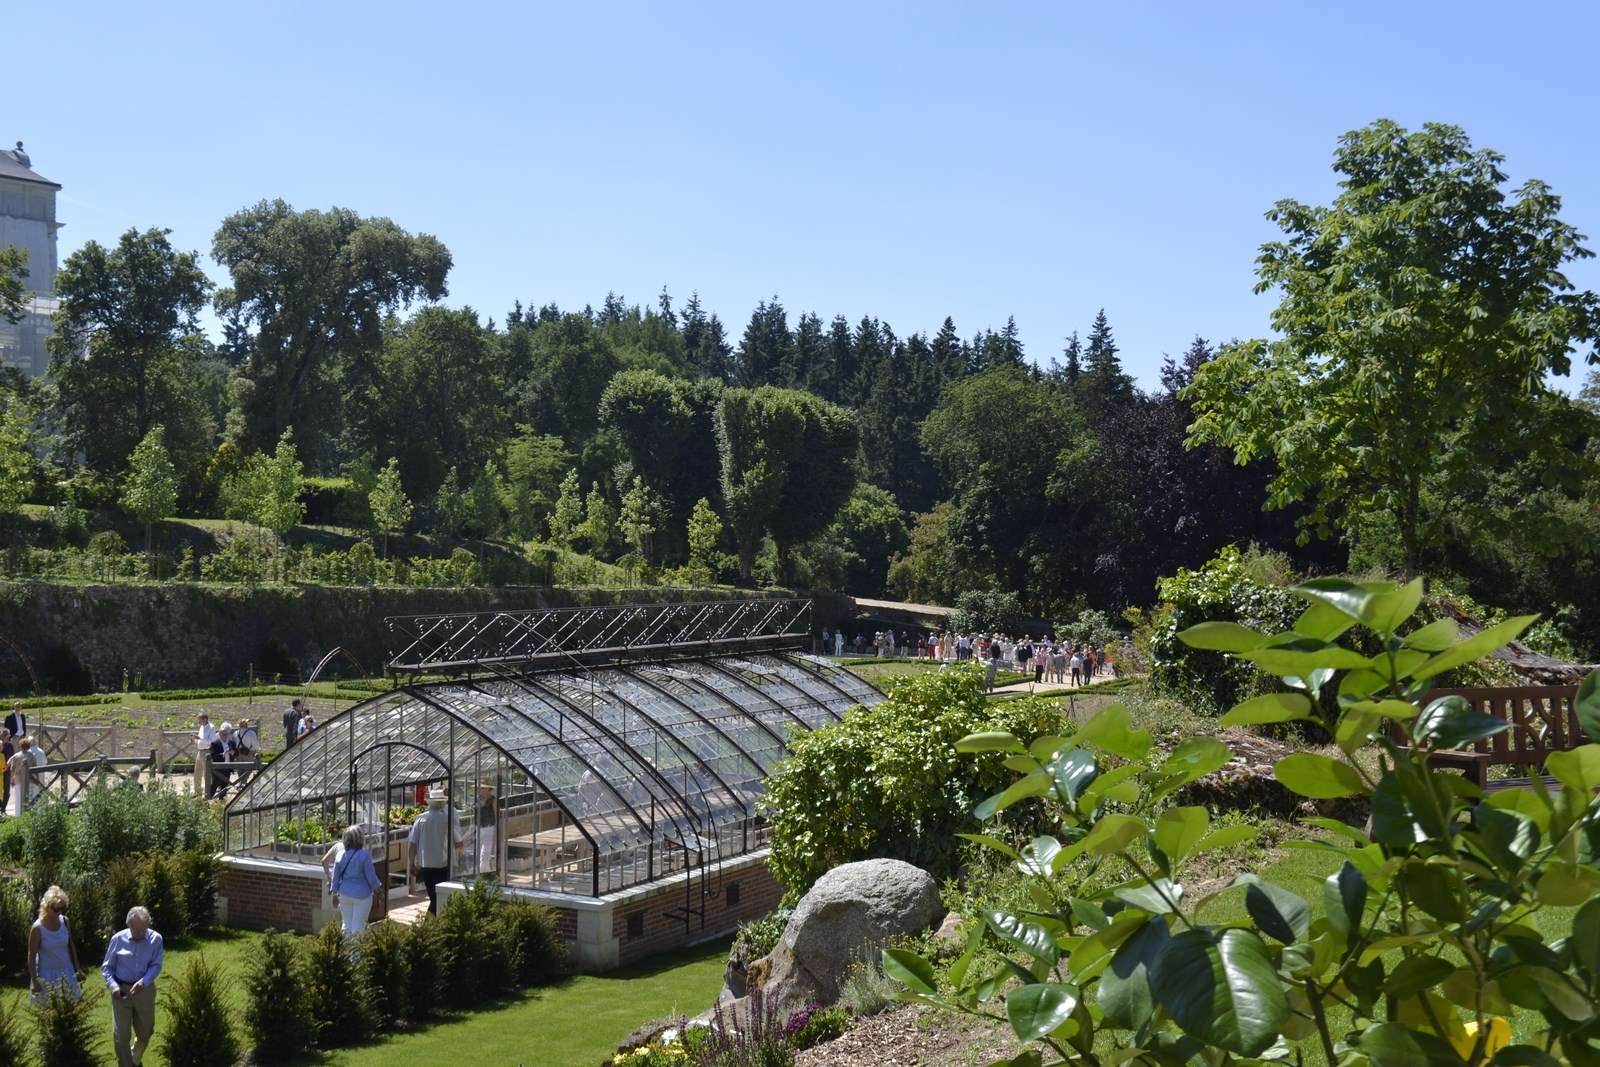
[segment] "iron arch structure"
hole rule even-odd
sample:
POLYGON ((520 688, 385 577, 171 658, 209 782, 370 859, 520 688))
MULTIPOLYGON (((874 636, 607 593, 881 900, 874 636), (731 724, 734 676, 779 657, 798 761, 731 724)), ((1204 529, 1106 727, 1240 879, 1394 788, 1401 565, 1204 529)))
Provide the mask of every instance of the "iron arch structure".
POLYGON ((880 701, 880 692, 834 663, 808 654, 810 602, 781 600, 617 607, 393 619, 399 652, 389 665, 397 687, 336 714, 241 786, 225 810, 225 849, 230 853, 308 862, 349 822, 388 838, 391 858, 428 791, 445 790, 454 827, 453 878, 492 877, 506 885, 596 897, 749 853, 769 843, 756 800, 795 735, 841 718, 852 706, 880 701))

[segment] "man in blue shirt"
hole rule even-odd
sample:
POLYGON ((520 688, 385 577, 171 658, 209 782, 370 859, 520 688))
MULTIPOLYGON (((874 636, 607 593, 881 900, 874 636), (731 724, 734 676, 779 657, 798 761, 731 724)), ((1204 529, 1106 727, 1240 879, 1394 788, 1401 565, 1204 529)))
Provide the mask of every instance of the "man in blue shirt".
POLYGON ((139 1067, 154 1030, 156 1000, 155 981, 164 963, 164 949, 161 935, 150 928, 150 914, 144 906, 135 906, 126 914, 127 928, 112 935, 100 969, 111 995, 114 1028, 113 1037, 119 1067, 139 1067))

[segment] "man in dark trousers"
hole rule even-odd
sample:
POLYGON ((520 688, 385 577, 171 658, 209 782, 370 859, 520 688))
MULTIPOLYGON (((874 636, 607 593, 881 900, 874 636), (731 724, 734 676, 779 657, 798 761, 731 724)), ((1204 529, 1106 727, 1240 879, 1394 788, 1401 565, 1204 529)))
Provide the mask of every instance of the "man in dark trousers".
POLYGON ((27 721, 20 701, 16 701, 13 706, 12 710, 4 719, 4 728, 9 731, 12 738, 19 738, 27 733, 27 721))
POLYGON ((288 709, 283 714, 282 720, 285 736, 284 747, 285 751, 294 744, 298 734, 300 721, 303 715, 303 699, 295 698, 288 709))

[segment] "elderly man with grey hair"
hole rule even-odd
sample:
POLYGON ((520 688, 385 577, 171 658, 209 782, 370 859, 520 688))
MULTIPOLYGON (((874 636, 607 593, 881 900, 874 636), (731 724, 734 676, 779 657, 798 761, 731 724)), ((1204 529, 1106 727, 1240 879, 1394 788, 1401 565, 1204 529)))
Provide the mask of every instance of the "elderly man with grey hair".
POLYGON ((144 906, 135 906, 126 914, 127 927, 111 936, 100 970, 110 992, 113 1015, 113 1039, 119 1067, 139 1067, 154 1031, 156 1002, 155 983, 164 963, 164 949, 161 935, 150 928, 150 914, 144 906))

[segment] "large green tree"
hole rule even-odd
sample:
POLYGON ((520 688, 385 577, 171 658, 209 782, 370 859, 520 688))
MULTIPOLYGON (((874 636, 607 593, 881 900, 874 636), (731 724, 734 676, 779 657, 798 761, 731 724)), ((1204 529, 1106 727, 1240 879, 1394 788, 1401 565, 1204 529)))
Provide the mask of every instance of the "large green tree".
POLYGON ((297 211, 279 199, 262 202, 226 217, 214 236, 213 257, 230 273, 231 283, 216 294, 217 314, 251 331, 243 374, 253 387, 244 395, 247 444, 263 448, 293 425, 308 455, 325 459, 332 430, 340 425, 342 389, 359 390, 371 381, 385 316, 415 300, 444 297, 451 256, 433 235, 413 235, 385 217, 367 218, 345 208, 297 211))
POLYGON ((660 499, 665 510, 658 549, 679 557, 686 551, 681 535, 696 499, 717 497, 718 490, 714 415, 723 387, 720 381, 673 379, 649 368, 620 371, 607 386, 600 401, 601 425, 618 436, 634 470, 660 499))
POLYGON ((13 324, 19 321, 24 309, 24 281, 28 274, 26 249, 19 247, 0 247, 0 319, 13 324))
POLYGON ((145 527, 145 545, 147 553, 151 546, 151 533, 153 524, 171 516, 175 512, 178 496, 178 478, 164 440, 164 427, 155 425, 135 448, 131 456, 121 498, 122 506, 145 527))
POLYGON ((805 392, 765 386, 753 390, 728 389, 715 415, 723 495, 739 553, 741 577, 748 580, 763 537, 770 534, 777 548, 780 579, 786 573, 788 550, 825 529, 848 498, 856 480, 854 458, 859 438, 854 416, 848 411, 805 392))
POLYGON ((198 253, 174 250, 165 230, 128 230, 110 249, 92 240, 67 258, 57 276, 56 288, 61 301, 50 341, 57 412, 68 448, 96 472, 109 479, 120 475, 135 447, 157 423, 166 427, 166 443, 186 477, 195 478, 205 452, 210 429, 198 366, 202 348, 190 341, 211 285, 198 264, 198 253))
MULTIPOLYGON (((1567 373, 1573 353, 1600 329, 1600 297, 1574 288, 1562 272, 1568 263, 1590 255, 1578 230, 1560 218, 1561 199, 1535 179, 1509 191, 1499 153, 1474 149, 1464 131, 1435 123, 1411 132, 1386 119, 1343 136, 1335 156, 1341 193, 1326 207, 1281 200, 1268 214, 1285 236, 1262 247, 1256 289, 1281 296, 1271 322, 1281 337, 1234 345, 1200 371, 1186 393, 1197 409, 1189 440, 1228 445, 1241 462, 1271 454, 1279 460, 1268 505, 1308 501, 1307 527, 1326 533, 1348 516, 1378 511, 1392 515, 1408 572, 1415 572, 1435 518, 1424 511, 1429 482, 1494 467, 1509 441, 1540 448, 1525 419, 1545 390, 1547 375, 1567 373)), ((1454 504, 1470 510, 1480 502, 1462 498, 1454 504)))

